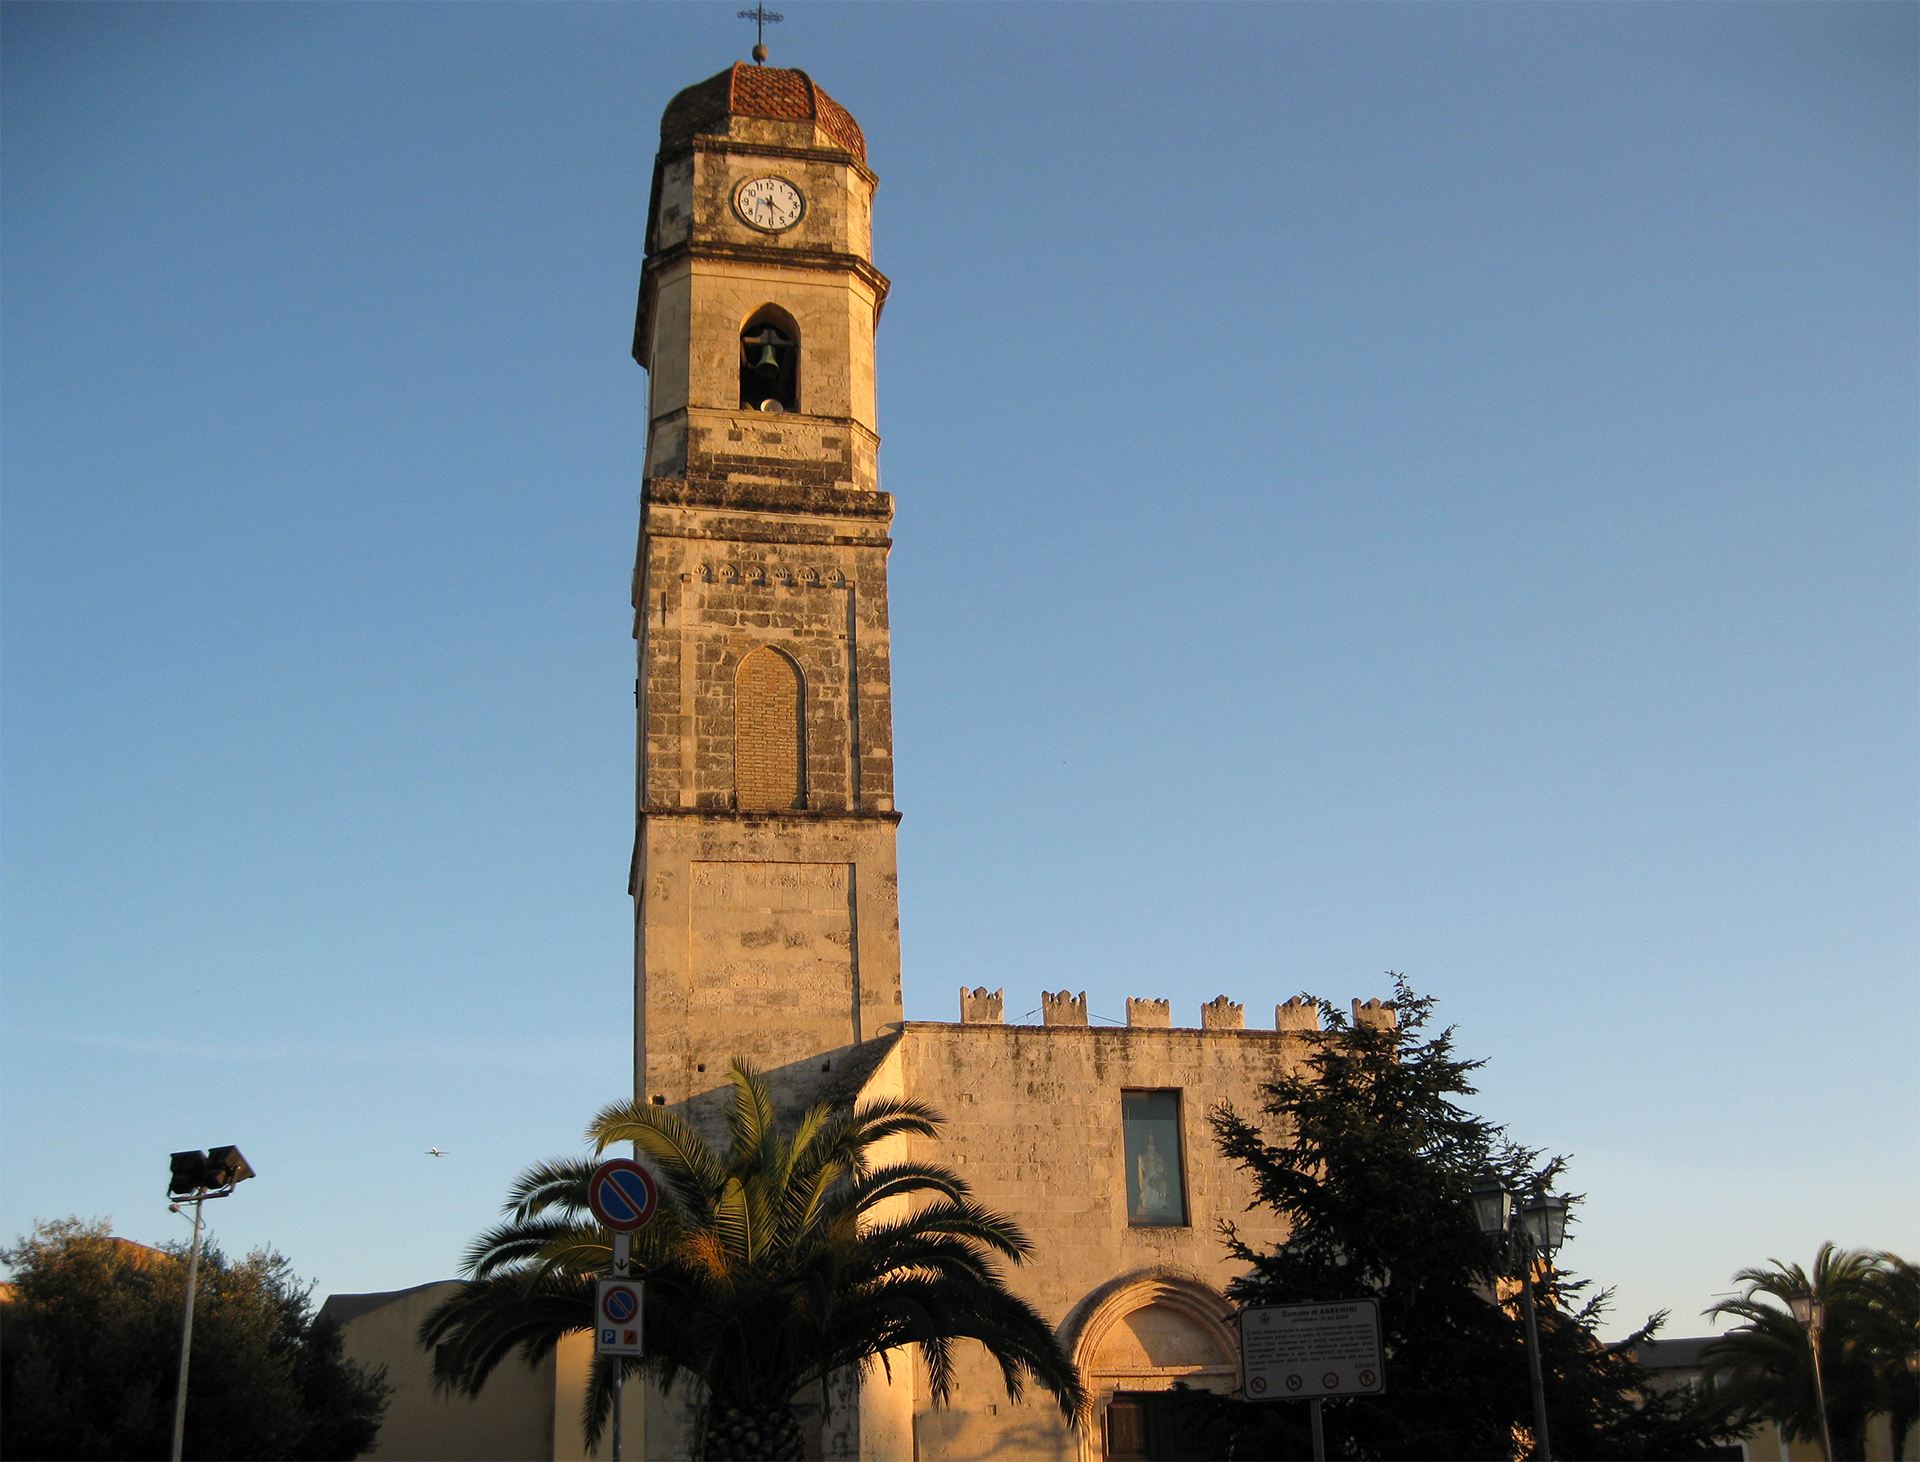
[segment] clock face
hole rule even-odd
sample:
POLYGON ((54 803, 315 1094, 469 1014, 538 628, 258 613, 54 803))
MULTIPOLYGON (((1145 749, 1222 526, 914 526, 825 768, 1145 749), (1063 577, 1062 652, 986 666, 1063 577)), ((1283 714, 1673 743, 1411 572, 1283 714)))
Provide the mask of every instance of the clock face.
POLYGON ((776 233, 790 228, 799 222, 805 211, 805 199, 799 189, 786 179, 775 176, 761 176, 743 182, 734 194, 734 208, 739 217, 750 226, 765 232, 776 233))

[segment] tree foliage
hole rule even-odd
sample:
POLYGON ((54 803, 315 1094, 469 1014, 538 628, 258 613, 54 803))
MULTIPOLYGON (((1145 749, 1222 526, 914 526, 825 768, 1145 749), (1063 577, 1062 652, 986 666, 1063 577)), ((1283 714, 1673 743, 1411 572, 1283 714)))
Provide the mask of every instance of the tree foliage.
MULTIPOLYGON (((185 1244, 154 1249, 111 1236, 109 1224, 72 1218, 44 1224, 0 1254, 15 1274, 0 1333, 0 1452, 9 1457, 139 1459, 169 1456, 187 1268, 185 1244)), ((210 1244, 203 1248, 198 1276, 184 1448, 186 1457, 214 1459, 348 1459, 373 1446, 386 1405, 385 1379, 345 1360, 338 1326, 313 1314, 309 1292, 278 1253, 257 1250, 235 1263, 210 1244)))
MULTIPOLYGON (((665 1108, 621 1102, 602 1111, 588 1130, 598 1149, 634 1142, 662 1181, 660 1211, 634 1238, 630 1271, 645 1282, 645 1360, 626 1364, 669 1385, 690 1378, 704 1402, 697 1456, 798 1457, 801 1440, 792 1405, 801 1389, 845 1368, 864 1368, 896 1347, 917 1346, 938 1401, 952 1390, 956 1341, 976 1340, 998 1361, 1008 1394, 1017 1399, 1029 1381, 1049 1392, 1070 1419, 1086 1404, 1079 1378, 1043 1318, 1006 1288, 998 1265, 1023 1261, 1031 1247, 1012 1221, 975 1204, 962 1178, 940 1165, 872 1163, 869 1151, 891 1136, 935 1134, 941 1119, 922 1103, 892 1098, 845 1111, 816 1106, 783 1133, 766 1086, 748 1067, 735 1062, 724 1154, 665 1108)), ((420 1342, 437 1347, 439 1383, 467 1395, 477 1394, 500 1361, 516 1348, 531 1361, 551 1350, 563 1334, 592 1325, 591 1282, 611 1266, 610 1237, 593 1221, 585 1198, 592 1162, 562 1160, 530 1168, 515 1185, 505 1222, 473 1242, 464 1266, 472 1281, 424 1321, 420 1342)), ((597 1358, 587 1401, 587 1435, 597 1439, 610 1405, 612 1367, 597 1358)))
POLYGON ((1743 1420, 1771 1419, 1790 1437, 1815 1442, 1821 1435, 1811 1340, 1788 1307, 1795 1294, 1812 1294, 1825 1308, 1818 1349, 1829 1424, 1836 1458, 1864 1458, 1869 1417, 1879 1412, 1890 1416, 1896 1457, 1920 1414, 1920 1383, 1914 1367, 1920 1354, 1920 1268, 1894 1254, 1839 1250, 1829 1242, 1820 1248, 1811 1271, 1772 1259, 1768 1267, 1743 1269, 1733 1277, 1741 1293, 1710 1308, 1708 1315, 1734 1317, 1743 1322, 1707 1348, 1702 1357, 1711 1392, 1743 1420))
MULTIPOLYGON (((1228 1292, 1243 1307, 1379 1298, 1388 1390, 1383 1396, 1331 1400, 1324 1405, 1330 1455, 1360 1458, 1498 1458, 1525 1455, 1534 1422, 1523 1329, 1502 1243, 1480 1233, 1468 1195, 1476 1176, 1492 1171, 1513 1191, 1544 1191, 1557 1183, 1564 1161, 1512 1142, 1504 1130, 1461 1105, 1481 1064, 1456 1055, 1452 1028, 1429 1033, 1433 1003, 1396 976, 1395 1028, 1353 1025, 1330 1002, 1318 1002, 1325 1030, 1310 1036, 1307 1059, 1264 1086, 1263 1112, 1252 1117, 1222 1106, 1211 1118, 1221 1150, 1253 1176, 1256 1200, 1287 1219, 1291 1235, 1276 1251, 1257 1250, 1226 1224, 1228 1248, 1248 1268, 1228 1292)), ((1685 1458, 1709 1455, 1727 1428, 1690 1412, 1683 1400, 1655 1395, 1628 1347, 1653 1333, 1665 1316, 1653 1316, 1628 1344, 1608 1348, 1594 1334, 1609 1294, 1584 1295, 1586 1283, 1545 1267, 1535 1277, 1553 1451, 1562 1458, 1685 1458)), ((1219 1417, 1236 1456, 1308 1456, 1307 1417, 1299 1403, 1233 1403, 1219 1417)))

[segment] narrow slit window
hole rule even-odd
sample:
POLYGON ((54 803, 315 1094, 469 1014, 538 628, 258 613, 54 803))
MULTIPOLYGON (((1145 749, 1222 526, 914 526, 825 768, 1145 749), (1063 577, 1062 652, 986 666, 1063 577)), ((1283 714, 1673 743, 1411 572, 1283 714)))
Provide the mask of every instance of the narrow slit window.
POLYGON ((1180 1094, 1177 1090, 1130 1090, 1122 1092, 1123 1144, 1125 1162, 1128 1221, 1131 1226, 1186 1226, 1188 1222, 1181 1139, 1180 1094))

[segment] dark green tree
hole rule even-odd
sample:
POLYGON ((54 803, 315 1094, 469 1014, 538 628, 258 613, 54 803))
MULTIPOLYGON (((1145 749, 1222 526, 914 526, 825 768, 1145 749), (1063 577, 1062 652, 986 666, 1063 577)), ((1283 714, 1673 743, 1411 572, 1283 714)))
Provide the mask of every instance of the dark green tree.
POLYGON ((1894 1254, 1881 1252, 1866 1280, 1866 1307, 1857 1327, 1876 1378, 1876 1410, 1888 1414, 1895 1457, 1907 1457, 1907 1441, 1920 1418, 1920 1267, 1894 1254))
MULTIPOLYGON (((1239 1305, 1280 1305, 1379 1297, 1386 1356, 1386 1395, 1329 1401, 1324 1408, 1330 1453, 1344 1457, 1394 1459, 1505 1458, 1524 1454, 1534 1425, 1523 1332, 1502 1243, 1480 1233, 1468 1195, 1477 1175, 1495 1173, 1514 1191, 1545 1191, 1558 1181, 1563 1162, 1511 1142, 1504 1129, 1461 1106, 1480 1063, 1456 1055, 1452 1029, 1430 1032, 1433 1003, 1396 976, 1395 1027, 1354 1026, 1331 1003, 1319 1001, 1323 1024, 1305 1060, 1265 1086, 1263 1112, 1245 1115, 1224 1106, 1211 1115, 1221 1151, 1252 1174, 1257 1202, 1286 1218, 1291 1236, 1278 1250, 1257 1250, 1227 1224, 1227 1246, 1248 1268, 1228 1289, 1239 1305)), ((1623 1346, 1603 1346, 1593 1331, 1609 1296, 1580 1297, 1585 1283, 1545 1267, 1535 1274, 1551 1443, 1561 1459, 1707 1457, 1728 1432, 1724 1423, 1692 1413, 1685 1398, 1655 1395, 1629 1348, 1662 1324, 1656 1315, 1623 1346)), ((1309 1456, 1305 1408, 1296 1402, 1232 1403, 1216 1408, 1223 1449, 1245 1457, 1309 1456)))
MULTIPOLYGON (((155 1249, 111 1236, 109 1224, 69 1219, 47 1223, 0 1254, 14 1272, 14 1288, 0 1322, 0 1452, 10 1458, 164 1458, 170 1454, 186 1264, 184 1245, 155 1249)), ((211 1245, 203 1248, 197 1288, 184 1452, 191 1459, 349 1459, 373 1446, 386 1405, 384 1373, 371 1374, 344 1359, 338 1326, 313 1314, 309 1292, 278 1253, 257 1251, 234 1263, 211 1245)))
POLYGON ((1876 1412, 1889 1414, 1898 1456, 1920 1408, 1920 1384, 1913 1367, 1920 1316, 1920 1282, 1914 1266, 1894 1255, 1842 1250, 1823 1243, 1810 1270, 1772 1259, 1767 1267, 1743 1269, 1733 1277, 1741 1292, 1707 1310, 1708 1315, 1736 1317, 1741 1323, 1707 1348, 1702 1357, 1712 1394, 1742 1421, 1771 1420, 1790 1438, 1819 1443, 1821 1430, 1811 1338, 1788 1308, 1795 1294, 1809 1294, 1821 1303, 1823 1314, 1819 1343, 1820 1373, 1834 1453, 1839 1460, 1864 1458, 1869 1420, 1876 1412))
MULTIPOLYGON (((888 1350, 914 1344, 926 1363, 936 1402, 950 1394, 956 1342, 977 1341, 999 1362, 1007 1392, 1016 1400, 1029 1380, 1051 1394, 1071 1420, 1086 1406, 1080 1379, 1043 1318, 1004 1286, 999 1262, 1021 1263, 1031 1246, 1011 1220, 976 1205, 960 1176, 939 1165, 871 1163, 873 1145, 899 1135, 933 1136, 942 1119, 914 1100, 881 1100, 850 1111, 816 1107, 783 1133, 766 1086, 749 1068, 734 1063, 727 1152, 716 1151, 681 1117, 655 1106, 621 1102, 602 1111, 588 1132, 598 1149, 634 1142, 662 1182, 660 1211, 633 1239, 632 1273, 645 1282, 644 1358, 622 1374, 649 1373, 668 1386, 690 1379, 702 1403, 696 1457, 798 1459, 803 1441, 793 1405, 800 1390, 847 1368, 866 1368, 888 1350)), ((437 1380, 448 1390, 477 1395, 496 1366, 517 1348, 530 1361, 552 1350, 564 1333, 591 1328, 591 1283, 611 1266, 611 1243, 586 1206, 589 1161, 560 1161, 531 1168, 515 1184, 506 1222, 473 1242, 463 1267, 473 1280, 422 1323, 421 1344, 436 1347, 437 1380)), ((612 1366, 597 1357, 586 1405, 589 1441, 599 1438, 611 1403, 612 1366)))

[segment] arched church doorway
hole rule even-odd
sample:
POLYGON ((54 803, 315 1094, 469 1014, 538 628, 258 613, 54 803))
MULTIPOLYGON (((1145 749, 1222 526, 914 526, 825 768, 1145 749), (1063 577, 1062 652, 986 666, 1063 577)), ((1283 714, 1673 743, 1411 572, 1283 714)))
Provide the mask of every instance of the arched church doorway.
POLYGON ((1215 1455, 1199 1418, 1178 1403, 1175 1387, 1226 1394, 1238 1386, 1237 1347, 1231 1325, 1231 1306, 1198 1281, 1168 1276, 1145 1276, 1113 1286, 1093 1300, 1080 1328, 1074 1356, 1092 1397, 1096 1423, 1082 1434, 1083 1462, 1183 1462, 1215 1455))

